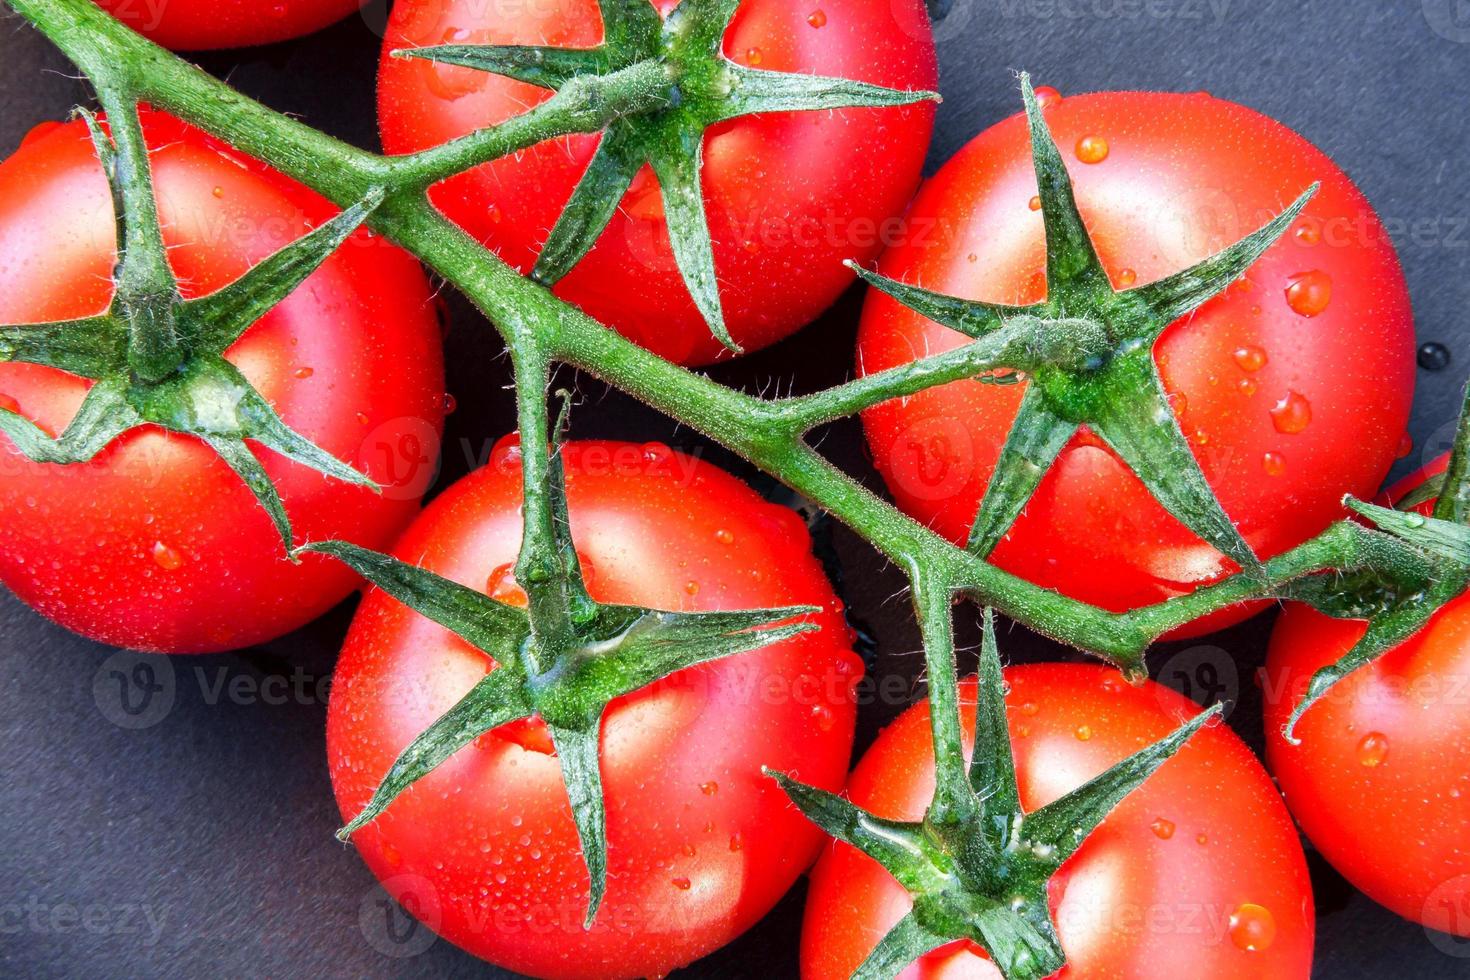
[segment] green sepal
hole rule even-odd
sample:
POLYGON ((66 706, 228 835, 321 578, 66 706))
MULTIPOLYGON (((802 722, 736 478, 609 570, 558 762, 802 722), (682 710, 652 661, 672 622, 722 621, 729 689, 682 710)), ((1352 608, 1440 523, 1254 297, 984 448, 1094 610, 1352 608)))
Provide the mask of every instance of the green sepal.
POLYGON ((395 49, 391 56, 406 59, 419 59, 483 71, 544 88, 558 89, 576 75, 608 72, 611 68, 603 49, 572 49, 541 46, 506 45, 446 44, 434 46, 395 49))
POLYGON ((353 834, 377 818, 402 793, 476 738, 506 724, 531 716, 534 709, 524 698, 524 679, 513 665, 503 665, 492 669, 453 707, 410 743, 392 765, 365 808, 336 834, 339 840, 348 841, 353 834))
MULTIPOLYGON (((977 673, 976 716, 969 779, 987 814, 997 815, 1001 820, 986 820, 989 828, 999 828, 1010 823, 1021 810, 1017 777, 1007 718, 1003 672, 995 631, 994 611, 988 607, 984 610, 982 641, 977 673)), ((999 833, 995 834, 996 845, 1004 845, 1005 841, 999 833)))
POLYGON ((631 183, 646 161, 641 153, 630 151, 615 128, 603 134, 597 150, 546 240, 531 273, 532 278, 546 286, 556 284, 589 252, 615 213, 631 183))
POLYGON ((1057 457, 1078 430, 1078 424, 1058 416, 1051 409, 1039 387, 1032 386, 1027 389, 983 496, 979 513, 969 535, 968 550, 980 557, 987 557, 1013 525, 1057 457))
POLYGON ((1260 562, 1219 503, 1181 429, 1149 351, 1141 349, 1114 365, 1110 396, 1101 399, 1097 415, 1089 419, 1091 427, 1128 466, 1162 506, 1194 533, 1234 561, 1243 571, 1259 573, 1260 562))
POLYGON ((667 228, 676 264, 695 304, 718 340, 728 349, 737 354, 743 352, 731 337, 725 324, 702 189, 703 132, 691 131, 671 151, 658 153, 650 161, 659 182, 667 228))
POLYGON ((1036 312, 1034 307, 1022 307, 965 300, 916 286, 906 284, 865 268, 849 260, 846 265, 869 285, 929 319, 973 338, 979 338, 1000 328, 1008 318, 1036 312))
POLYGON ((589 898, 584 920, 584 929, 592 928, 606 890, 607 865, 606 809, 602 786, 599 757, 601 724, 595 720, 589 727, 574 729, 550 725, 549 729, 559 761, 563 778, 589 877, 589 898))
POLYGON ((731 88, 730 96, 718 108, 717 121, 767 113, 829 110, 859 107, 892 107, 910 105, 923 101, 941 101, 938 92, 894 89, 853 80, 756 69, 732 63, 726 67, 731 88))
POLYGON ((76 415, 59 437, 53 438, 23 415, 0 408, 0 428, 12 441, 23 455, 36 463, 69 464, 90 461, 120 435, 143 422, 125 401, 125 383, 117 377, 109 377, 100 381, 89 389, 76 415))
POLYGON ((914 912, 910 912, 882 937, 879 943, 852 975, 852 980, 892 980, 911 964, 923 956, 953 941, 926 930, 914 912))
POLYGON ((84 378, 95 379, 120 368, 126 361, 127 335, 121 323, 111 313, 82 319, 29 325, 0 325, 0 361, 37 364, 52 367, 84 378))
POLYGON ((1413 513, 1383 507, 1348 497, 1344 502, 1349 509, 1372 522, 1382 531, 1423 551, 1453 563, 1458 566, 1470 566, 1470 526, 1413 513))

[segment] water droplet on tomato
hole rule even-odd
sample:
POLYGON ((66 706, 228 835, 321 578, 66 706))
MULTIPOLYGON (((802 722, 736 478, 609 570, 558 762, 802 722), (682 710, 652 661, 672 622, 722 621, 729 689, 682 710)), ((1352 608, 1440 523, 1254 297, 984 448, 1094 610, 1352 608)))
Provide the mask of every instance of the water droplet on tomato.
POLYGON ((1092 731, 1089 725, 1081 725, 1076 728, 1074 732, 1075 737, 1080 741, 1088 741, 1092 736, 1092 731))
POLYGON ((730 852, 738 852, 743 849, 743 836, 738 832, 730 836, 729 845, 730 852))
POLYGON ((1159 817, 1151 824, 1151 828, 1154 834, 1159 838, 1165 840, 1171 839, 1175 832, 1175 824, 1171 821, 1165 818, 1159 817))
POLYGON ((1206 834, 1200 832, 1195 839, 1196 843, 1202 846, 1206 845, 1208 842, 1208 838, 1206 834))
POLYGON ((370 422, 370 418, 366 413, 358 412, 356 418, 360 425, 367 426, 370 422))
POLYGON ((1258 384, 1253 378, 1241 378, 1237 384, 1237 389, 1244 395, 1248 397, 1254 395, 1258 389, 1258 384))
POLYGON ((1039 195, 1031 198, 1028 203, 1028 208, 1032 211, 1040 211, 1042 207, 1042 202, 1039 195))
POLYGON ((443 411, 445 415, 452 415, 457 409, 458 405, 456 397, 453 394, 446 392, 443 397, 443 411))
POLYGON ((1330 304, 1332 296, 1332 279, 1328 274, 1319 270, 1315 270, 1295 276, 1289 283, 1286 290, 1286 297, 1289 307, 1298 314, 1305 317, 1314 317, 1325 311, 1330 304))
POLYGON ((1396 451, 1396 459, 1402 459, 1410 455, 1413 450, 1414 445, 1413 440, 1410 434, 1406 432, 1401 438, 1396 451))
POLYGON ((521 459, 521 451, 520 438, 518 432, 513 432, 504 436, 496 442, 491 453, 490 462, 498 471, 506 472, 519 467, 521 459))
POLYGON ((746 59, 748 64, 752 66, 756 66, 761 64, 763 60, 763 56, 761 50, 757 47, 750 47, 746 53, 746 59))
POLYGON ((294 376, 298 379, 306 380, 314 375, 314 369, 310 367, 304 366, 299 368, 294 372, 294 376))
POLYGON ((967 255, 967 261, 972 264, 978 262, 978 254, 973 252, 972 252, 967 255))
POLYGON ((1309 401, 1302 395, 1294 391, 1288 391, 1270 411, 1273 424, 1277 431, 1286 434, 1297 434, 1303 431, 1312 421, 1312 411, 1309 401))
POLYGON ((1273 914, 1265 907, 1249 903, 1242 903, 1232 912, 1229 922, 1229 933, 1232 941, 1237 948, 1247 952, 1260 952, 1270 947, 1276 936, 1276 926, 1273 914))
POLYGON ((1097 164, 1106 160, 1110 153, 1110 145, 1104 137, 1092 135, 1087 135, 1078 140, 1075 149, 1077 159, 1081 162, 1087 164, 1097 164))
POLYGON ((216 198, 222 198, 224 193, 222 186, 215 186, 212 190, 212 195, 216 198))
POLYGON ((1137 281, 1137 272, 1130 268, 1122 268, 1118 274, 1118 284, 1125 289, 1134 285, 1137 281))
POLYGON ((1305 223, 1298 226, 1294 232, 1294 236, 1298 242, 1308 246, 1317 244, 1320 240, 1320 231, 1318 227, 1312 224, 1305 223))
POLYGON ((1270 476, 1281 476, 1285 471, 1286 465, 1284 457, 1279 453, 1269 451, 1263 454, 1262 461, 1263 470, 1270 476))
POLYGON ((715 781, 709 781, 704 783, 700 784, 699 788, 702 794, 708 796, 715 796, 718 792, 718 783, 715 781))
POLYGON ((281 19, 285 17, 288 12, 287 4, 281 3, 272 6, 269 11, 270 16, 276 19, 281 19))
POLYGON ((827 16, 824 11, 819 9, 814 11, 808 16, 807 21, 810 26, 815 29, 819 29, 823 27, 827 24, 827 16))
POLYGON ((725 545, 732 545, 735 540, 734 534, 728 530, 724 529, 720 529, 715 532, 715 538, 718 543, 725 545))
POLYGON ((1063 97, 1059 90, 1051 86, 1041 86, 1034 89, 1035 96, 1039 105, 1044 108, 1061 102, 1063 97))
POLYGON ((642 445, 642 453, 644 461, 652 466, 659 466, 672 460, 672 451, 667 445, 657 442, 649 442, 642 445))
POLYGON ((689 878, 680 876, 671 879, 671 884, 678 889, 687 891, 693 886, 689 878))
POLYGON ((700 590, 700 584, 690 579, 684 586, 684 591, 690 596, 694 596, 698 594, 700 590))
POLYGON ((527 596, 515 577, 514 563, 506 563, 495 568, 487 578, 486 591, 491 598, 503 603, 525 608, 528 602, 527 596))
MULTIPOLYGON (((426 89, 444 101, 455 101, 482 90, 490 77, 487 72, 459 66, 431 61, 421 61, 426 89)), ((465 29, 451 28, 442 33, 441 44, 461 44, 471 40, 472 32, 465 29)))
POLYGON ((1389 746, 1387 736, 1378 732, 1371 732, 1359 742, 1357 750, 1357 757, 1360 764, 1365 767, 1376 768, 1384 762, 1388 754, 1389 746))
POLYGON ((1265 350, 1257 346, 1251 345, 1245 345, 1234 350, 1232 354, 1233 359, 1240 369, 1249 372, 1256 372, 1268 363, 1268 356, 1265 350))
POLYGON ((1021 713, 1028 716, 1035 716, 1039 711, 1039 707, 1036 703, 1027 701, 1020 706, 1021 713))
POLYGON ((825 705, 814 705, 811 711, 811 715, 819 730, 825 732, 830 731, 833 727, 835 722, 835 718, 831 709, 825 705))
POLYGON ((161 541, 156 541, 153 546, 151 552, 154 562, 165 571, 175 571, 182 567, 184 560, 178 551, 161 541))

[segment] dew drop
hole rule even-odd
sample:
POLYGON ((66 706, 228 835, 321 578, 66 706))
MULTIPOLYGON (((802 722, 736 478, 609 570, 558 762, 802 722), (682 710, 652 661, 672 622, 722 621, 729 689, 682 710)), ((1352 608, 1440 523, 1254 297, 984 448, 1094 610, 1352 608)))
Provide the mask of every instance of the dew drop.
POLYGON ((813 705, 811 712, 812 717, 820 731, 827 732, 833 728, 835 721, 834 715, 832 711, 827 705, 813 705))
POLYGON ((1378 732, 1371 732, 1358 743, 1357 756, 1360 765, 1369 768, 1376 768, 1384 762, 1388 754, 1389 748, 1388 738, 1383 734, 1378 732))
POLYGON ((153 546, 151 552, 154 562, 165 571, 175 571, 182 567, 184 560, 178 551, 161 541, 156 541, 153 546))
POLYGON ((1265 907, 1249 903, 1242 903, 1232 912, 1229 922, 1229 933, 1232 941, 1237 948, 1247 952, 1259 952, 1271 947, 1276 935, 1276 926, 1273 914, 1265 907))
POLYGON ((1292 310, 1303 317, 1315 317, 1327 309, 1332 299, 1332 279, 1328 274, 1318 269, 1295 276, 1289 283, 1286 290, 1287 303, 1292 310))
MULTIPOLYGON (((469 68, 430 61, 422 61, 425 85, 432 94, 445 101, 453 102, 482 90, 490 77, 488 73, 469 68)), ((442 35, 441 44, 463 44, 471 39, 473 33, 466 29, 448 28, 442 35)))
POLYGON ((1031 197, 1028 203, 1028 208, 1032 211, 1040 211, 1042 207, 1042 202, 1039 195, 1031 197))
POLYGON ((222 198, 224 193, 222 186, 215 186, 212 190, 212 195, 216 198, 222 198))
POLYGON ((1257 382, 1251 378, 1241 378, 1237 384, 1237 389, 1244 395, 1248 397, 1254 395, 1258 388, 1257 382))
POLYGON ((1175 832, 1175 824, 1171 821, 1165 818, 1159 817, 1151 824, 1151 828, 1154 834, 1160 839, 1165 840, 1171 839, 1175 832))
POLYGON ((1285 471, 1286 465, 1284 457, 1279 453, 1267 451, 1262 457, 1262 466, 1268 476, 1281 476, 1285 471))
POLYGON ((359 424, 365 426, 369 424, 370 418, 366 413, 358 412, 356 417, 359 424))
POLYGON ((1196 843, 1202 846, 1206 845, 1208 842, 1208 838, 1206 834, 1200 832, 1195 839, 1196 843))
POLYGON ((1080 741, 1088 741, 1092 736, 1092 731, 1089 725, 1081 725, 1076 728, 1074 733, 1076 738, 1080 741))
POLYGON ((718 792, 718 783, 714 781, 709 781, 704 783, 700 784, 699 788, 702 794, 708 796, 715 796, 718 792))
POLYGON ((691 580, 685 583, 684 590, 689 596, 694 596, 698 594, 700 590, 699 583, 691 580))
POLYGON ((503 603, 524 608, 528 603, 527 595, 515 578, 514 563, 506 563, 495 568, 487 578, 486 591, 491 598, 503 603))
POLYGON ((1298 242, 1308 246, 1315 245, 1320 241, 1320 229, 1314 225, 1305 223, 1298 226, 1294 232, 1294 236, 1298 242))
POLYGON ((506 472, 519 466, 521 458, 521 447, 518 433, 513 432, 498 440, 492 449, 490 460, 491 464, 499 471, 506 472))
POLYGON ((656 466, 669 462, 672 458, 672 451, 667 445, 657 442, 649 442, 642 446, 643 459, 646 463, 656 466))
POLYGON ((1277 431, 1286 434, 1297 434, 1303 431, 1310 423, 1312 419, 1311 405, 1305 397, 1294 391, 1288 391, 1270 411, 1273 424, 1277 431))
POLYGON ((761 50, 757 47, 750 47, 746 53, 746 59, 748 64, 752 66, 756 66, 761 64, 763 60, 763 56, 761 50))
POLYGON ((1251 345, 1246 345, 1235 349, 1232 353, 1233 360, 1241 370, 1248 372, 1256 372, 1268 363, 1268 356, 1265 350, 1257 346, 1251 345))
POLYGON ((1414 445, 1411 435, 1406 432, 1401 438, 1396 450, 1396 459, 1404 459, 1412 453, 1414 445))
POLYGON ((734 534, 728 530, 724 529, 720 529, 715 532, 715 538, 718 543, 725 545, 732 545, 735 540, 734 534))
POLYGON ((730 852, 740 852, 743 848, 743 836, 738 832, 730 836, 729 845, 730 852))
POLYGON ((294 376, 298 379, 306 380, 314 375, 314 368, 304 366, 299 368, 294 372, 294 376))
POLYGON ((1137 275, 1136 271, 1130 268, 1124 268, 1119 271, 1118 278, 1118 284, 1122 287, 1127 288, 1133 286, 1137 281, 1137 275))
POLYGON ((677 889, 686 891, 690 889, 692 884, 689 878, 681 876, 671 879, 671 884, 677 889))
POLYGON ((810 14, 807 19, 808 24, 815 29, 819 29, 825 26, 827 22, 827 16, 824 11, 818 9, 810 14))
POLYGON ((1041 86, 1034 89, 1034 94, 1039 105, 1043 108, 1060 103, 1064 99, 1059 90, 1051 86, 1041 86))
POLYGON ((1024 702, 1019 708, 1023 715, 1034 716, 1039 713, 1039 706, 1034 702, 1024 702))
POLYGON ((454 414, 458 406, 457 400, 453 394, 446 392, 443 397, 443 411, 446 416, 454 414))
POLYGON ((975 252, 970 252, 967 257, 967 261, 972 264, 978 261, 978 256, 975 252))
POLYGON ((1419 367, 1427 371, 1435 372, 1443 370, 1451 363, 1452 357, 1451 351, 1442 343, 1430 341, 1423 344, 1417 350, 1417 362, 1419 367))
POLYGON ((1104 137, 1091 135, 1087 135, 1078 140, 1075 149, 1077 158, 1080 162, 1088 164, 1097 164, 1106 160, 1110 152, 1110 147, 1108 142, 1104 137))

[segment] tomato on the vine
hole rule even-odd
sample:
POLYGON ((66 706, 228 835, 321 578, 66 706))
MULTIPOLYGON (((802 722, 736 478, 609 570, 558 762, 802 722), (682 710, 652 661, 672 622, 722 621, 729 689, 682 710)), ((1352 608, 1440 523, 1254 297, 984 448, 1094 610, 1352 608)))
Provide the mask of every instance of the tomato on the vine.
MULTIPOLYGON (((1081 216, 1116 290, 1146 284, 1187 268, 1261 226, 1316 181, 1322 187, 1287 233, 1232 288, 1166 329, 1153 351, 1179 424, 1211 488, 1258 558, 1267 559, 1313 536, 1342 515, 1342 495, 1372 496, 1387 473, 1404 435, 1413 388, 1413 333, 1408 294, 1390 238, 1362 194, 1329 158, 1283 125, 1244 107, 1202 94, 1115 92, 1065 97, 1042 90, 1045 117, 1071 175, 1081 216)), ((1121 460, 1085 425, 1063 450, 992 557, 999 566, 1033 582, 1117 612, 1189 592, 1234 570, 1236 566, 1165 511, 1121 460)), ((1025 306, 1047 298, 1043 225, 1025 120, 1017 115, 978 135, 929 181, 910 210, 911 223, 934 223, 930 238, 889 249, 878 270, 894 279, 969 299, 1025 306)), ((870 409, 863 417, 877 466, 902 509, 957 542, 966 541, 1026 387, 955 382, 870 409)), ((870 374, 956 347, 967 340, 874 291, 864 311, 857 352, 859 369, 870 374)), ((1196 633, 1240 619, 1250 607, 1233 608, 1191 626, 1196 633)))
POLYGON ((197 50, 242 47, 278 42, 310 34, 342 19, 362 7, 366 0, 188 0, 181 2, 166 0, 95 0, 98 4, 127 26, 163 46, 177 50, 197 50))
MULTIPOLYGON (((826 309, 853 280, 844 259, 871 260, 882 248, 915 232, 900 216, 917 183, 932 129, 933 105, 777 113, 729 120, 706 133, 702 186, 726 324, 734 341, 751 351, 791 334, 826 309)), ((485 5, 471 0, 415 0, 394 6, 380 70, 379 106, 383 143, 390 154, 422 150, 519 114, 550 97, 548 90, 464 67, 392 57, 394 50, 448 44, 528 44, 591 48, 601 40, 597 0, 557 0, 542 4, 485 5)), ((902 90, 932 90, 938 77, 933 39, 922 0, 832 0, 806 6, 779 0, 744 0, 724 38, 724 53, 739 65, 859 80, 902 90)), ((557 286, 556 293, 641 345, 672 360, 697 365, 728 355, 696 308, 675 264, 657 180, 645 165, 592 250, 557 286)), ((432 199, 447 215, 513 265, 528 271, 599 144, 596 134, 553 140, 450 179, 434 188, 432 199)), ((677 0, 656 0, 655 7, 666 16, 677 0)))
MULTIPOLYGON (((1301 716, 1294 733, 1300 744, 1292 745, 1280 733, 1315 671, 1340 659, 1366 632, 1364 622, 1331 618, 1303 604, 1288 603, 1274 628, 1265 671, 1267 758, 1293 813, 1317 849, 1362 892, 1399 915, 1444 932, 1470 937, 1470 596, 1462 596, 1440 609, 1418 634, 1341 680, 1301 716)), ((1443 459, 1391 491, 1390 498, 1402 496, 1445 465, 1443 459)), ((1428 515, 1432 500, 1416 509, 1428 515)))
MULTIPOLYGON (((1300 980, 1310 974, 1314 929, 1313 902, 1305 861, 1291 820, 1265 771, 1247 747, 1226 726, 1218 724, 1198 731, 1182 749, 1118 805, 1049 883, 1050 905, 1069 964, 1057 976, 1085 978, 1225 980, 1300 980)), ((1178 693, 1152 682, 1131 688, 1109 667, 1040 663, 1006 670, 1009 723, 1022 806, 1029 813, 1055 800, 1171 731, 1198 708, 1178 693)), ((802 942, 802 976, 811 980, 847 978, 911 906, 908 894, 882 867, 846 844, 837 844, 813 871, 802 942)), ((934 793, 934 761, 927 701, 910 709, 884 731, 853 772, 846 791, 851 801, 881 817, 905 821, 920 818, 934 793)), ((1000 978, 978 945, 953 942, 920 959, 901 974, 902 978, 1000 978)), ((974 734, 976 682, 969 678, 959 686, 966 757, 974 734)))
MULTIPOLYGON (((342 565, 322 557, 288 562, 279 532, 241 479, 202 441, 142 427, 120 437, 91 462, 66 466, 32 463, 0 435, 0 581, 44 615, 77 632, 110 644, 167 652, 219 651, 264 642, 304 625, 350 594, 358 579, 342 565)), ((384 485, 382 494, 335 480, 265 449, 256 450, 302 539, 340 537, 385 548, 412 518, 435 470, 444 406, 442 350, 429 284, 415 260, 387 242, 361 229, 314 274, 231 346, 227 356, 296 432, 384 485)), ((108 308, 117 249, 113 201, 84 123, 40 126, 0 168, 0 323, 25 324, 90 316, 108 308)), ((328 201, 161 112, 142 113, 169 260, 187 298, 209 294, 238 279, 256 263, 338 212, 328 201)), ((0 402, 55 435, 69 424, 91 383, 50 367, 0 363, 0 402)))
MULTIPOLYGON (((686 670, 611 705, 603 721, 601 768, 607 810, 608 888, 591 931, 582 929, 589 882, 555 751, 540 719, 505 726, 477 739, 400 796, 352 839, 385 888, 448 940, 496 964, 545 978, 660 976, 725 944, 764 915, 814 858, 822 838, 760 767, 792 768, 806 781, 835 790, 846 774, 855 723, 854 687, 863 672, 836 599, 796 513, 768 503, 718 468, 660 445, 584 442, 564 446, 571 530, 593 599, 673 610, 755 609, 798 604, 818 606, 820 631, 686 670)), ((328 719, 328 754, 334 786, 344 817, 357 815, 401 751, 494 668, 483 653, 383 593, 372 591, 358 612, 337 668, 328 719)), ((456 484, 428 508, 395 548, 399 558, 510 603, 525 602, 512 574, 522 532, 519 451, 513 439, 496 447, 489 465, 456 484)))

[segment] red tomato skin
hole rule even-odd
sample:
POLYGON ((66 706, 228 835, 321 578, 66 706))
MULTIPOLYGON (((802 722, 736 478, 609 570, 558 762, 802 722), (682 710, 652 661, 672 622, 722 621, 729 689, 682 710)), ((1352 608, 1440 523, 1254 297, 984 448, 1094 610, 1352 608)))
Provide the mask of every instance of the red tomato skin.
POLYGON ((341 20, 362 7, 367 0, 94 0, 126 26, 165 47, 176 50, 224 49, 273 43, 310 34, 341 20))
MULTIPOLYGON (((1109 816, 1051 883, 1051 905, 1070 964, 1056 976, 1100 980, 1213 980, 1307 978, 1310 972, 1315 912, 1304 857, 1289 817, 1260 763, 1226 726, 1205 728, 1109 816), (1256 952, 1243 951, 1232 938, 1231 917, 1244 902, 1268 909, 1276 929, 1272 942, 1256 952)), ((1111 668, 1039 663, 1006 670, 1010 727, 1023 806, 1030 811, 1045 805, 1169 732, 1199 708, 1156 682, 1129 688, 1111 668)), ((833 844, 813 871, 802 942, 802 976, 808 980, 847 977, 912 905, 904 891, 879 865, 846 844, 833 844)), ((916 821, 930 802, 934 783, 927 701, 909 710, 880 735, 848 780, 848 796, 881 816, 916 821)), ((921 959, 900 975, 905 980, 999 980, 999 973, 975 945, 953 943, 921 959)), ((960 684, 967 756, 973 736, 975 686, 972 678, 960 684)))
MULTIPOLYGON (((715 466, 658 447, 651 462, 635 444, 588 442, 566 446, 572 530, 595 598, 672 609, 755 608, 797 603, 821 606, 821 632, 686 671, 613 705, 603 721, 603 777, 608 808, 609 886, 596 926, 583 932, 587 879, 557 763, 539 720, 483 736, 417 785, 353 838, 360 852, 391 894, 403 894, 433 928, 456 945, 511 970, 548 978, 658 977, 728 942, 764 915, 815 857, 821 839, 759 767, 791 768, 819 786, 840 788, 848 765, 855 721, 852 687, 863 673, 831 587, 811 553, 805 526, 794 512, 769 504, 715 466)), ((328 718, 328 754, 333 783, 344 819, 359 812, 398 753, 486 674, 487 658, 454 636, 378 592, 369 592, 353 624, 338 667, 328 718)), ((397 555, 476 589, 502 580, 520 545, 519 466, 499 450, 491 462, 438 497, 398 543, 397 555)))
MULTIPOLYGON (((1287 603, 1273 630, 1265 672, 1267 759, 1301 828, 1327 860, 1364 893, 1401 916, 1443 932, 1470 937, 1470 701, 1470 596, 1459 597, 1443 607, 1417 635, 1344 679, 1302 717, 1295 732, 1302 744, 1290 745, 1280 734, 1314 672, 1344 656, 1366 631, 1364 622, 1330 618, 1302 604, 1287 603)), ((1442 458, 1390 491, 1395 498, 1445 467, 1442 458)), ((1433 502, 1415 508, 1428 515, 1433 502)))
MULTIPOLYGON (((884 246, 915 233, 900 216, 918 183, 934 120, 932 102, 910 107, 774 114, 733 120, 706 133, 703 186, 727 328, 746 350, 756 350, 789 335, 824 311, 853 280, 843 260, 872 261, 884 246)), ((582 48, 600 43, 601 29, 595 0, 559 0, 543 4, 489 5, 470 0, 418 0, 396 4, 390 19, 378 81, 383 146, 392 154, 421 150, 516 115, 550 97, 547 90, 468 69, 390 57, 399 48, 448 43, 546 44, 582 48)), ((725 54, 742 65, 852 78, 901 89, 932 90, 937 86, 936 54, 924 4, 918 0, 824 0, 820 7, 777 0, 745 0, 725 37, 725 54)), ((697 312, 674 263, 656 179, 645 166, 595 247, 555 289, 558 294, 636 342, 670 360, 702 365, 729 356, 697 312)), ((597 146, 597 134, 551 141, 438 184, 432 199, 451 218, 521 271, 528 271, 597 146)), ((655 5, 665 14, 677 3, 659 0, 655 5)))
MULTIPOLYGON (((1332 161, 1296 133, 1250 109, 1202 94, 1113 92, 1068 97, 1044 110, 1075 185, 1080 209, 1116 288, 1151 282, 1188 266, 1252 232, 1317 180, 1322 188, 1290 231, 1231 290, 1165 331, 1154 349, 1164 384, 1200 467, 1256 555, 1267 559, 1309 538, 1342 515, 1341 495, 1373 496, 1390 468, 1407 423, 1414 382, 1413 328, 1408 294, 1393 246, 1367 200, 1332 161), (1288 284, 1313 271, 1331 276, 1331 300, 1321 313, 1303 317, 1287 301, 1288 284), (1088 134, 1106 137, 1110 152, 1101 164, 1078 163, 1075 147, 1088 134), (1281 417, 1287 430, 1310 418, 1299 432, 1280 432, 1271 411, 1288 399, 1281 417)), ((1153 604, 1216 580, 1236 567, 1168 514, 1118 458, 1085 428, 1070 442, 992 558, 997 565, 1028 580, 1115 611, 1153 604)), ((879 265, 886 275, 968 298, 1028 305, 1045 299, 1043 220, 1030 206, 1036 187, 1024 118, 1017 115, 981 133, 925 184, 909 212, 912 224, 936 222, 926 244, 892 247, 879 265)), ((1025 388, 954 383, 872 409, 863 418, 878 468, 902 509, 958 543, 966 540, 1025 388)), ((870 290, 858 338, 858 370, 869 374, 958 346, 966 339, 870 290)), ((1260 604, 1225 610, 1173 635, 1198 635, 1246 618, 1260 604)))
MULTIPOLYGON (((124 434, 91 463, 65 467, 31 463, 0 435, 0 580, 26 603, 63 626, 104 643, 160 652, 208 652, 259 644, 303 626, 349 595, 359 580, 338 562, 310 557, 295 566, 286 559, 279 534, 239 478, 201 442, 150 427, 124 434)), ((444 400, 442 352, 429 285, 409 255, 362 230, 228 351, 229 357, 295 431, 384 484, 382 495, 327 478, 262 448, 256 452, 281 493, 299 540, 343 539, 386 548, 413 517, 435 469, 444 400)), ((0 167, 0 323, 27 323, 94 315, 110 303, 115 244, 110 196, 84 126, 78 122, 39 132, 0 167)), ((144 115, 161 212, 170 259, 186 297, 215 292, 285 244, 337 212, 329 202, 161 113, 144 115)), ((0 363, 0 394, 51 433, 64 431, 90 383, 51 368, 0 363)))

